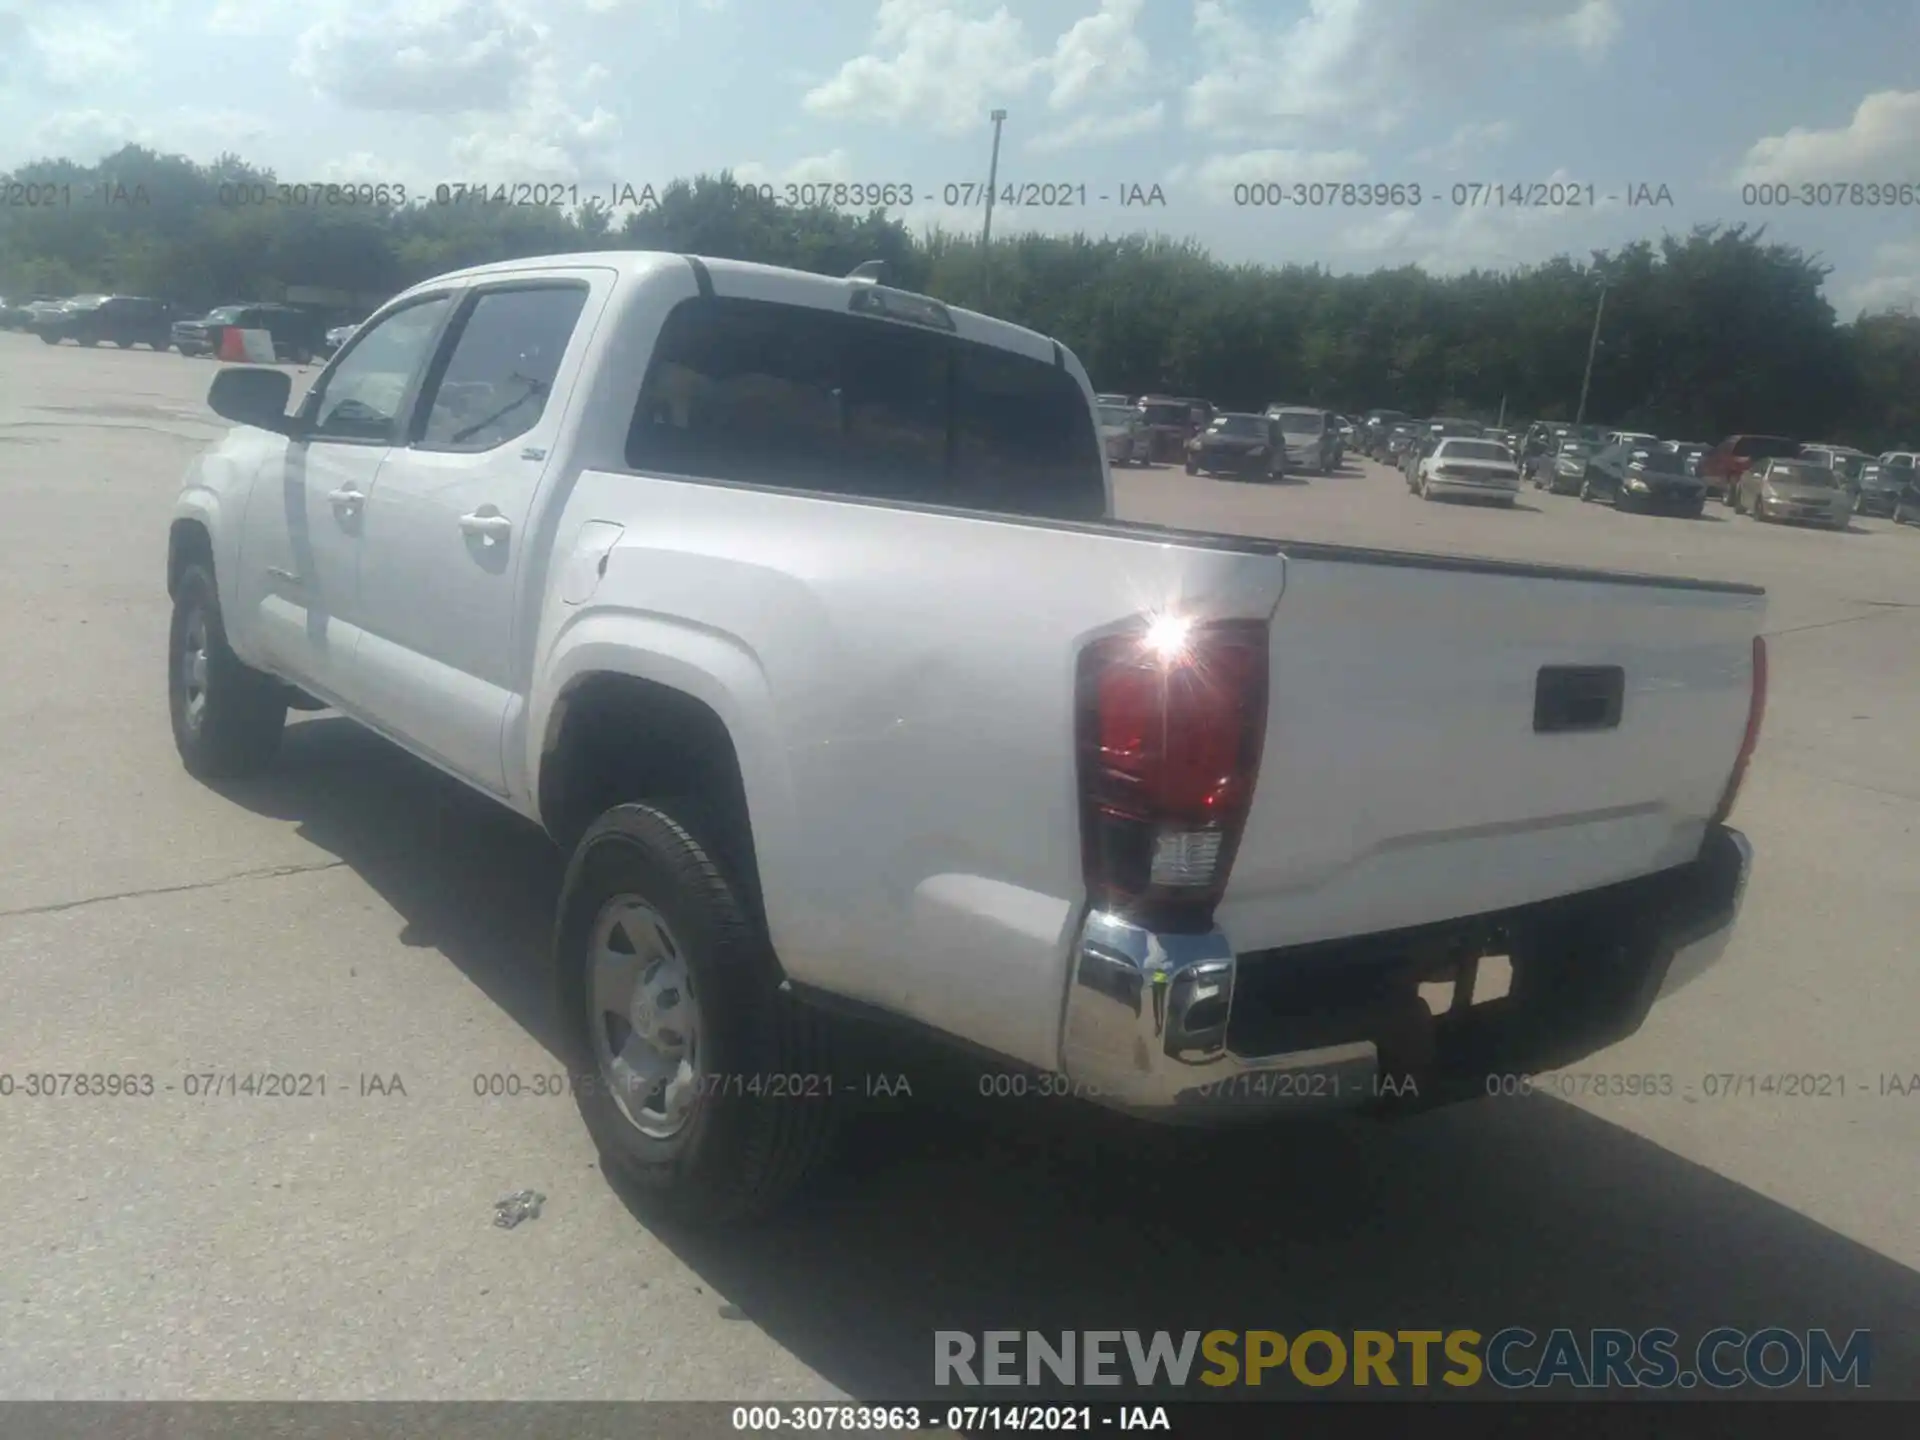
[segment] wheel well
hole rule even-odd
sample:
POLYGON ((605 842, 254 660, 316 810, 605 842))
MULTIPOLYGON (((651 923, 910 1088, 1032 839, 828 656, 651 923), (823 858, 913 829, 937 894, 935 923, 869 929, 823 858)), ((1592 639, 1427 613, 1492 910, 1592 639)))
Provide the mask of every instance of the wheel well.
POLYGON ((667 685, 621 674, 593 674, 573 683, 564 694, 549 728, 540 769, 538 801, 541 821, 558 844, 569 849, 595 817, 614 805, 637 801, 673 804, 674 817, 696 834, 744 888, 749 905, 760 908, 760 887, 744 784, 731 735, 717 713, 705 703, 667 685))
POLYGON ((204 561, 211 571, 213 560, 213 552, 210 535, 204 526, 196 520, 180 519, 173 522, 169 534, 167 569, 167 591, 170 599, 175 597, 180 578, 187 566, 196 561, 204 561))

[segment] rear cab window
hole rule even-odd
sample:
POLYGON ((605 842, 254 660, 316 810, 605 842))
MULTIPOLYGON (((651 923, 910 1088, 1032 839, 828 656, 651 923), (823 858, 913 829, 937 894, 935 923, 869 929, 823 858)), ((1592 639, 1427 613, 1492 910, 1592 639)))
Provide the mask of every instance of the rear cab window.
POLYGON ((704 297, 681 302, 670 314, 657 341, 628 435, 625 461, 634 470, 866 499, 918 503, 1003 514, 1078 520, 1106 514, 1106 481, 1094 416, 1075 378, 1060 366, 932 328, 811 307, 728 297, 704 297))

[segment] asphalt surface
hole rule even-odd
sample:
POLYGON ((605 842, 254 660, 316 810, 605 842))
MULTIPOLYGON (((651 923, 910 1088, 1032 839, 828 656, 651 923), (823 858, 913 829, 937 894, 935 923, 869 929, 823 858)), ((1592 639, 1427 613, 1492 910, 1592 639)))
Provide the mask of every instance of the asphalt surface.
POLYGON ((1154 470, 1120 476, 1124 514, 1202 527, 1750 580, 1770 588, 1774 683, 1766 736, 1736 818, 1758 845, 1756 881, 1729 961, 1582 1073, 1670 1073, 1694 1098, 1494 1100, 1392 1125, 1349 1121, 1264 1132, 1235 1144, 1067 1124, 1062 1101, 920 1104, 870 1118, 807 1206, 767 1229, 715 1239, 651 1220, 604 1178, 567 1098, 479 1098, 475 1077, 556 1075, 543 946, 560 864, 538 834, 335 717, 299 717, 273 777, 219 794, 181 772, 164 713, 164 533, 180 473, 217 427, 202 402, 214 365, 174 355, 58 348, 0 333, 0 488, 7 514, 0 700, 13 741, 0 785, 0 1072, 15 1079, 0 1111, 0 1395, 10 1398, 400 1399, 889 1398, 928 1392, 935 1329, 1672 1326, 1873 1329, 1876 1394, 1920 1395, 1920 1094, 1883 1094, 1883 1077, 1919 1074, 1920 531, 1865 520, 1843 535, 1765 527, 1714 508, 1700 522, 1633 517, 1531 492, 1515 512, 1417 501, 1393 473, 1363 461, 1306 483, 1254 488, 1154 470), (188 1095, 188 1075, 324 1075, 325 1096, 188 1095), (153 1075, 153 1096, 25 1096, 28 1073, 153 1075), (1705 1098, 1708 1074, 1844 1076, 1845 1098, 1753 1092, 1705 1098), (493 1202, 528 1187, 548 1197, 539 1219, 496 1229, 493 1202))

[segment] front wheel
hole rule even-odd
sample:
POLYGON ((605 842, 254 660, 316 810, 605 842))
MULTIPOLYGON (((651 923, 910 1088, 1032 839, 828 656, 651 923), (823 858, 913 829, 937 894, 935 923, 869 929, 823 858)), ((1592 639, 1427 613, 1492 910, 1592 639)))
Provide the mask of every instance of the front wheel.
POLYGON ((565 878, 555 930, 555 962, 577 1106, 605 1164, 683 1218, 712 1226, 756 1218, 786 1199, 824 1158, 837 1116, 824 1020, 782 992, 776 959, 735 878, 668 809, 626 803, 606 811, 578 840, 565 878))
POLYGON ((46 344, 52 346, 58 345, 60 341, 58 336, 50 332, 42 331, 39 338, 46 344))
POLYGON ((1185 461, 1185 472, 1189 475, 1196 475, 1198 472, 1198 467, 1195 461, 1190 458, 1185 461))
POLYGON ((229 647, 212 572, 198 564, 189 566, 178 582, 169 639, 169 705, 176 748, 188 772, 204 779, 239 777, 263 770, 275 756, 283 734, 287 708, 286 690, 274 679, 244 664, 229 647))

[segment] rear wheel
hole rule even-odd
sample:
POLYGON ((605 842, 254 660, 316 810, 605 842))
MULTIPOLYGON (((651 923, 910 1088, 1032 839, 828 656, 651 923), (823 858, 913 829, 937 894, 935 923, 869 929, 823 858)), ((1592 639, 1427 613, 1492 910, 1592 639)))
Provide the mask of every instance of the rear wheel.
POLYGON ((58 335, 48 332, 42 331, 39 338, 46 344, 51 346, 60 344, 58 335))
POLYGON ((1185 472, 1189 475, 1196 475, 1198 472, 1198 467, 1196 463, 1193 459, 1189 458, 1185 461, 1185 472))
POLYGON ((577 1104, 605 1163, 684 1218, 712 1225, 754 1218, 776 1207, 821 1163, 838 1113, 830 1095, 828 1038, 824 1020, 782 992, 776 960, 736 881, 674 813, 650 805, 624 804, 608 810, 581 836, 569 865, 556 921, 555 958, 577 1104))

